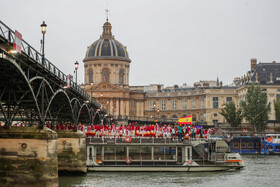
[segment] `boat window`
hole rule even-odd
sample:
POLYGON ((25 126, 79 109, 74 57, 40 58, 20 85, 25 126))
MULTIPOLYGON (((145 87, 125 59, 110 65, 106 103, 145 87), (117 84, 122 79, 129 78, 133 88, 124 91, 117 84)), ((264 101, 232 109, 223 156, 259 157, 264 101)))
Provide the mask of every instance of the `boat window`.
POLYGON ((247 145, 247 147, 253 147, 253 142, 248 142, 247 145))
POLYGON ((246 147, 246 143, 245 142, 241 142, 241 147, 246 147))
POLYGON ((125 150, 127 150, 125 146, 117 146, 116 149, 116 160, 122 160, 122 161, 126 159, 127 155, 127 151, 125 150))
POLYGON ((239 147, 239 143, 238 142, 234 142, 233 145, 233 147, 239 147))
POLYGON ((260 148, 261 146, 261 144, 260 143, 256 143, 256 148, 260 148))
POLYGON ((101 157, 101 152, 102 148, 101 150, 102 147, 101 146, 97 146, 96 149, 96 161, 101 161, 102 160, 101 157))
POLYGON ((140 147, 138 146, 130 146, 129 149, 129 155, 132 159, 133 160, 140 160, 140 147))
POLYGON ((176 158, 176 147, 166 147, 165 150, 165 160, 175 160, 176 158))
POLYGON ((93 159, 92 154, 92 148, 90 146, 89 151, 89 159, 92 160, 93 159))
POLYGON ((152 147, 141 146, 141 159, 144 160, 152 160, 151 155, 152 151, 152 147))
POLYGON ((115 160, 115 147, 111 146, 105 146, 104 149, 104 160, 115 160))
POLYGON ((166 147, 154 147, 154 160, 164 160, 164 148, 166 147))

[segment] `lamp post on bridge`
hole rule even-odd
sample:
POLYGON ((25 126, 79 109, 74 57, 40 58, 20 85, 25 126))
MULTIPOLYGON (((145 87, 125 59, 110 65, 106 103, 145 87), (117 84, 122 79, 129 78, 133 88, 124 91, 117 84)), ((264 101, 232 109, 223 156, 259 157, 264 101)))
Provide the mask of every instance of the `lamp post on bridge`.
POLYGON ((41 31, 43 35, 42 46, 42 64, 44 65, 45 58, 44 47, 45 40, 45 36, 47 25, 47 23, 46 25, 44 20, 43 23, 41 25, 41 31))
POLYGON ((159 119, 159 114, 160 110, 158 108, 157 110, 158 116, 158 121, 159 119))
POLYGON ((153 104, 154 115, 154 119, 156 119, 155 113, 156 111, 156 103, 153 104))
POLYGON ((91 97, 90 101, 92 102, 92 98, 93 86, 93 82, 91 82, 91 97))
POLYGON ((77 60, 74 64, 75 66, 76 80, 76 85, 77 83, 77 72, 79 64, 77 60))

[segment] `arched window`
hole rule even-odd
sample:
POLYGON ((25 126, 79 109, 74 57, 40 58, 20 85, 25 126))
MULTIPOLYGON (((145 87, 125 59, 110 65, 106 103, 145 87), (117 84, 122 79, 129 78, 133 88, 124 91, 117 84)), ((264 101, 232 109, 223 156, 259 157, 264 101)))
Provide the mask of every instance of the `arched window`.
POLYGON ((172 119, 177 119, 178 118, 175 114, 174 116, 173 114, 172 119))
POLYGON ((89 69, 88 76, 88 81, 89 79, 88 83, 90 83, 88 84, 93 83, 93 70, 91 69, 89 69))
POLYGON ((163 115, 162 114, 161 119, 165 120, 167 118, 165 117, 167 116, 163 115))
POLYGON ((186 117, 188 115, 184 114, 182 115, 180 116, 182 117, 186 117))
POLYGON ((119 84, 124 84, 124 70, 120 70, 119 73, 119 84))
POLYGON ((110 73, 108 68, 104 68, 102 71, 102 81, 110 82, 109 81, 109 73, 110 73))
POLYGON ((192 114, 192 121, 197 121, 197 119, 195 114, 192 114))

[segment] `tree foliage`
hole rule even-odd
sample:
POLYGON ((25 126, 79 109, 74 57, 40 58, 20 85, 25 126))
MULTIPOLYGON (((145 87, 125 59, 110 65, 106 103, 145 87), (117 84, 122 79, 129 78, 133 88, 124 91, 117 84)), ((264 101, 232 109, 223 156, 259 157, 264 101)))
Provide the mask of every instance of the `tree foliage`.
POLYGON ((278 100, 274 100, 274 104, 275 114, 276 120, 279 121, 280 119, 280 99, 276 99, 278 100))
POLYGON ((234 102, 230 101, 225 107, 220 113, 232 127, 236 127, 241 124, 241 122, 243 118, 242 114, 242 110, 240 108, 237 110, 234 102))
POLYGON ((260 86, 257 86, 251 85, 248 89, 246 96, 246 100, 241 102, 242 111, 244 116, 249 123, 253 125, 254 129, 257 131, 263 131, 266 124, 268 120, 268 115, 271 109, 271 105, 270 101, 268 104, 267 100, 267 96, 266 92, 263 92, 260 86))

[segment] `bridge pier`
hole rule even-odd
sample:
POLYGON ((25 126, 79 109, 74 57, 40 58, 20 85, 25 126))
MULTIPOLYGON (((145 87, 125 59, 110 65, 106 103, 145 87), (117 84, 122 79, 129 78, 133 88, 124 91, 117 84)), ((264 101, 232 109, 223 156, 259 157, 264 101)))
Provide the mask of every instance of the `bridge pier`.
POLYGON ((0 126, 0 186, 58 186, 58 176, 57 153, 57 133, 47 128, 41 130, 35 127, 11 127, 10 129, 6 129, 0 126))
POLYGON ((85 134, 80 131, 75 132, 71 130, 59 130, 57 131, 58 135, 58 146, 57 150, 58 156, 58 168, 59 174, 64 175, 70 174, 71 175, 82 175, 86 174, 87 170, 86 163, 86 138, 85 134))

